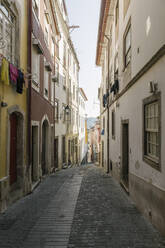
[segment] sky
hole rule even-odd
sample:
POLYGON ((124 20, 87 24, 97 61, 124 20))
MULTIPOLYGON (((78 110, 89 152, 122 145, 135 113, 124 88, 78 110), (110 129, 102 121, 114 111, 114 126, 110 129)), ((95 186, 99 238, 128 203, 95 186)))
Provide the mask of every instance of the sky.
POLYGON ((78 25, 81 27, 78 29, 74 29, 71 33, 71 37, 79 60, 80 66, 79 85, 84 89, 86 96, 87 94, 88 101, 86 104, 86 110, 88 117, 95 117, 99 115, 98 87, 100 86, 101 78, 101 68, 95 65, 97 40, 99 19, 100 9, 101 0, 65 0, 67 8, 69 20, 69 25, 78 25))

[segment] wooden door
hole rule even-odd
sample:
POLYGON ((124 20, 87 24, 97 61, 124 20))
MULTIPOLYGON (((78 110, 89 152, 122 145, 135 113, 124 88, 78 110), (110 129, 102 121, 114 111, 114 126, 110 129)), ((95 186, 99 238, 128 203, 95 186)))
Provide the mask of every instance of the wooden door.
POLYGON ((54 158, 55 164, 55 168, 58 168, 58 139, 57 137, 54 141, 54 151, 55 149, 54 154, 55 157, 54 158))
POLYGON ((38 179, 37 177, 38 161, 38 126, 32 126, 32 161, 31 176, 32 182, 36 181, 38 179))
POLYGON ((65 149, 65 137, 66 136, 62 137, 62 158, 64 164, 66 162, 65 149))
POLYGON ((10 115, 10 173, 10 185, 11 185, 17 181, 17 117, 15 113, 14 113, 10 115))
POLYGON ((34 160, 35 154, 34 150, 36 149, 34 149, 35 145, 34 134, 34 127, 32 127, 32 161, 31 174, 32 183, 34 180, 34 160))
POLYGON ((122 128, 122 180, 123 182, 127 189, 129 185, 129 125, 127 121, 127 123, 123 123, 122 128))
POLYGON ((46 137, 46 125, 44 121, 42 128, 42 175, 45 175, 46 173, 46 140, 47 142, 46 137))
POLYGON ((102 141, 102 167, 104 167, 104 141, 102 141))

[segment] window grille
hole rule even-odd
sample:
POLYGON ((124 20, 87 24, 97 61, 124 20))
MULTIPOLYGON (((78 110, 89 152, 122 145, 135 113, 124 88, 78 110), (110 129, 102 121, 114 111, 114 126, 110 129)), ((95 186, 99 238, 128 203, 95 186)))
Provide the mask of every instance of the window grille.
POLYGON ((16 18, 14 14, 10 8, 5 4, 5 1, 0 0, 0 52, 10 62, 17 65, 18 63, 17 59, 16 58, 16 43, 15 39, 16 29, 16 18))

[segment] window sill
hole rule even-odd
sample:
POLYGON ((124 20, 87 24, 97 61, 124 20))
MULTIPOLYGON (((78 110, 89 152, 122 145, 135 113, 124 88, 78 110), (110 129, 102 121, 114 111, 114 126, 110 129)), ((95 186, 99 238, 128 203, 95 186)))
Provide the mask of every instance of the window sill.
POLYGON ((155 160, 152 158, 146 155, 143 156, 143 161, 147 163, 149 165, 155 169, 158 169, 156 170, 161 171, 160 164, 160 162, 155 160))

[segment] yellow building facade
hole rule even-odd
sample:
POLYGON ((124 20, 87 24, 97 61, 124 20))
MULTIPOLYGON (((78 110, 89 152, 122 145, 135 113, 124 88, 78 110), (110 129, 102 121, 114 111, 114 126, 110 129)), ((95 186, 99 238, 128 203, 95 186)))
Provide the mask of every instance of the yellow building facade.
POLYGON ((26 193, 27 187, 25 175, 28 161, 27 160, 27 85, 26 81, 27 71, 27 34, 28 29, 27 6, 28 1, 24 0, 12 0, 14 1, 0 0, 0 59, 1 63, 0 80, 0 211, 4 211, 10 203, 19 198, 26 193))

